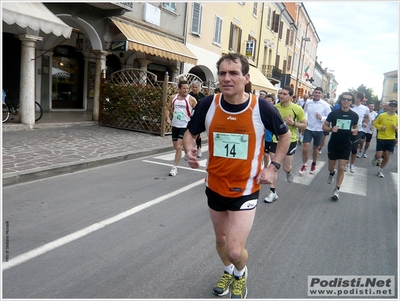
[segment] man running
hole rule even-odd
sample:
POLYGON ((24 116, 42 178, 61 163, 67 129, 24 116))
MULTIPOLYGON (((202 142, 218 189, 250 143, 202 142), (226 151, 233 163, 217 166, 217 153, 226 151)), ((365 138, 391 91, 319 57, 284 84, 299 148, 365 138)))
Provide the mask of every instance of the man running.
POLYGON ((229 291, 232 282, 231 298, 245 298, 247 294, 247 267, 248 253, 245 247, 247 239, 253 224, 261 184, 271 184, 277 172, 290 144, 290 133, 276 108, 265 100, 260 100, 254 95, 245 92, 245 85, 250 82, 249 65, 246 57, 238 53, 230 53, 222 56, 217 63, 218 77, 221 93, 205 97, 196 108, 183 139, 184 147, 187 152, 187 161, 190 167, 195 168, 200 166, 196 156, 197 150, 194 146, 194 140, 199 133, 207 131, 209 146, 206 183, 206 193, 208 201, 209 211, 215 232, 217 252, 224 266, 224 271, 220 279, 213 289, 213 293, 220 296, 226 295, 229 291), (265 133, 266 128, 271 130, 279 139, 274 159, 268 166, 262 169, 265 133))
POLYGON ((310 170, 310 174, 314 174, 316 169, 316 164, 319 154, 319 148, 322 138, 324 134, 322 126, 326 118, 331 111, 330 107, 325 101, 320 98, 323 97, 323 89, 320 87, 316 87, 313 92, 313 98, 307 101, 304 106, 304 111, 306 115, 307 127, 304 132, 303 142, 302 157, 303 164, 299 172, 300 176, 306 173, 308 168, 309 147, 312 139, 313 140, 312 161, 311 169, 310 170))
POLYGON ((329 175, 327 183, 330 184, 334 181, 335 174, 337 174, 336 186, 333 193, 332 200, 339 200, 339 190, 344 178, 344 169, 350 155, 352 142, 356 136, 358 131, 358 115, 350 109, 350 107, 354 100, 354 96, 349 92, 344 92, 339 98, 340 108, 331 112, 326 119, 323 126, 323 130, 327 132, 331 132, 331 137, 328 143, 328 155, 329 163, 328 165, 329 175), (338 169, 335 169, 337 159, 338 161, 338 169))
POLYGON ((172 139, 175 152, 174 164, 169 174, 171 176, 176 176, 178 172, 177 168, 180 158, 181 160, 183 146, 182 141, 185 132, 187 128, 187 124, 191 117, 193 110, 197 103, 196 99, 189 95, 189 86, 187 81, 181 80, 178 84, 178 93, 172 96, 167 103, 165 110, 166 118, 166 122, 172 125, 172 139), (170 112, 171 108, 173 113, 172 123, 170 117, 170 112))
MULTIPOLYGON (((195 98, 197 102, 198 103, 199 103, 201 99, 205 97, 205 95, 200 91, 201 87, 201 82, 198 80, 194 80, 191 84, 191 90, 192 90, 189 94, 195 98)), ((200 158, 202 157, 202 153, 201 148, 202 147, 201 142, 201 135, 197 135, 199 136, 196 139, 197 151, 198 149, 197 154, 198 158, 200 158)))

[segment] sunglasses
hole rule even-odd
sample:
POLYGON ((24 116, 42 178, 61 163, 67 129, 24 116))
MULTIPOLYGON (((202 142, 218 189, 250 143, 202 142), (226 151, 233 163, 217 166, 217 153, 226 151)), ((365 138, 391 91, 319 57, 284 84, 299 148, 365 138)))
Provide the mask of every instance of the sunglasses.
POLYGON ((351 98, 341 98, 341 100, 349 101, 353 101, 352 100, 351 98))

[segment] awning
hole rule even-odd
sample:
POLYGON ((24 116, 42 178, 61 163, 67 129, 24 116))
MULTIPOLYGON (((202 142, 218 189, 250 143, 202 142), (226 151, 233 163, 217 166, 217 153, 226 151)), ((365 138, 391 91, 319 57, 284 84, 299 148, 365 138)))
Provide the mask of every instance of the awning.
POLYGON ((118 27, 121 32, 128 40, 128 50, 134 50, 157 56, 188 63, 195 65, 197 64, 197 58, 184 44, 148 31, 144 30, 138 28, 116 20, 112 20, 114 24, 118 27))
POLYGON ((260 70, 250 65, 249 73, 250 75, 250 81, 252 85, 252 89, 257 90, 265 90, 266 92, 275 94, 278 89, 272 85, 272 83, 264 76, 260 70))
POLYGON ((65 38, 69 38, 72 32, 72 28, 66 24, 59 18, 52 13, 45 5, 39 2, 2 2, 2 20, 9 25, 16 24, 22 28, 29 28, 35 31, 40 30, 47 34, 52 33, 57 36, 64 36, 65 38))

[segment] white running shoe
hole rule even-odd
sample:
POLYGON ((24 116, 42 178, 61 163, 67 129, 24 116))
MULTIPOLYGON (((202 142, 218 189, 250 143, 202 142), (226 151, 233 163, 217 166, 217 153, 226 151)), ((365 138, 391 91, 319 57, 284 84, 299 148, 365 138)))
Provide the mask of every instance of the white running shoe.
POLYGON ((364 158, 368 158, 366 153, 364 151, 362 157, 364 158))
POLYGON ((350 164, 348 163, 345 165, 344 172, 347 172, 350 166, 350 164))
POLYGON ((384 178, 384 176, 382 172, 383 171, 378 171, 377 176, 381 178, 384 178))
POLYGON ((175 165, 173 168, 172 166, 171 172, 170 170, 169 176, 176 176, 178 172, 177 169, 177 168, 175 165))
POLYGON ((355 168, 354 164, 351 164, 350 167, 350 171, 351 173, 355 173, 355 168))
POLYGON ((268 195, 264 200, 264 202, 269 203, 271 203, 277 199, 278 199, 278 196, 276 192, 275 193, 271 191, 270 191, 268 195))
POLYGON ((291 171, 287 173, 286 174, 286 178, 289 183, 292 183, 294 178, 294 177, 291 171))
POLYGON ((332 198, 332 199, 336 201, 339 200, 339 190, 338 190, 335 188, 332 198))
POLYGON ((361 149, 359 152, 358 150, 357 157, 357 158, 361 158, 362 154, 361 149))
POLYGON ((198 148, 197 151, 197 158, 201 158, 202 156, 202 152, 200 148, 198 148))
POLYGON ((334 173, 332 176, 330 173, 327 181, 328 184, 330 184, 334 181, 334 177, 337 171, 335 168, 333 172, 334 173))
POLYGON ((306 173, 307 169, 307 165, 303 164, 299 172, 300 175, 304 175, 306 173))

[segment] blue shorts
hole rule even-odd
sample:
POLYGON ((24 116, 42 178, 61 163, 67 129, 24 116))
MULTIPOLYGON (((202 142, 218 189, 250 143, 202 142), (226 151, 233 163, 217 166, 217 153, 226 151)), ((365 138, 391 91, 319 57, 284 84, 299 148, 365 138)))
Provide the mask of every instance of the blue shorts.
POLYGON ((321 131, 311 131, 307 129, 304 132, 303 140, 303 144, 306 143, 310 143, 313 138, 313 145, 317 147, 319 147, 320 144, 324 133, 321 129, 321 131))
POLYGON ((394 152, 395 142, 395 140, 387 140, 377 139, 376 150, 377 151, 388 151, 392 153, 394 152))

